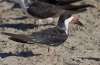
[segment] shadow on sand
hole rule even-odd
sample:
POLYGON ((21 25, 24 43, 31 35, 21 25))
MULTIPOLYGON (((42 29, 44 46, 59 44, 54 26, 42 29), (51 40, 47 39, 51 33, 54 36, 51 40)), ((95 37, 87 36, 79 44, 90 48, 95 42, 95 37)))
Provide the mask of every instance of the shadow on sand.
POLYGON ((4 2, 13 3, 14 3, 13 7, 10 9, 21 8, 19 3, 14 1, 15 0, 0 0, 0 3, 4 2))
MULTIPOLYGON (((18 30, 25 30, 30 29, 34 29, 34 24, 28 24, 20 23, 18 24, 0 24, 0 27, 3 28, 7 27, 8 28, 14 28, 18 30)), ((54 26, 56 24, 51 23, 47 23, 49 24, 44 24, 40 26, 48 26, 49 25, 54 26)), ((35 27, 37 27, 36 25, 35 27)))
POLYGON ((5 27, 10 28, 14 28, 20 30, 33 29, 34 29, 34 25, 32 24, 26 24, 20 23, 18 24, 0 24, 0 27, 3 28, 5 27))
POLYGON ((9 19, 18 20, 24 20, 29 18, 27 16, 23 16, 21 17, 11 18, 9 19))
POLYGON ((33 54, 33 52, 32 51, 28 51, 26 52, 22 52, 15 54, 10 53, 12 52, 6 53, 0 53, 0 56, 1 58, 5 58, 10 56, 14 56, 27 57, 36 56, 40 56, 42 54, 33 54))
POLYGON ((90 57, 81 57, 81 59, 85 59, 97 61, 100 61, 100 58, 90 57))

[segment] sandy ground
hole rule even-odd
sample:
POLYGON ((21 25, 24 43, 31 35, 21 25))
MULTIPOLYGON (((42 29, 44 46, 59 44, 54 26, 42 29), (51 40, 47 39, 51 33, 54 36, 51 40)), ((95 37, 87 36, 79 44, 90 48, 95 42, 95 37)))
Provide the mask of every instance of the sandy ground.
MULTIPOLYGON (((68 35, 69 35, 68 39, 66 41, 63 45, 57 47, 57 54, 59 54, 59 56, 55 56, 51 55, 52 56, 47 56, 47 47, 42 47, 35 44, 28 44, 16 42, 8 39, 8 36, 4 35, 0 33, 0 65, 100 65, 100 12, 96 9, 98 8, 91 8, 89 7, 88 6, 87 11, 81 13, 75 14, 73 15, 77 18, 85 25, 85 27, 81 27, 77 25, 70 24, 69 27, 68 35)), ((30 35, 34 32, 35 32, 33 25, 33 23, 34 19, 30 19, 24 14, 23 14, 21 9, 19 8, 13 7, 14 3, 8 2, 0 2, 0 32, 6 32, 19 34, 23 34, 30 35)), ((84 3, 96 5, 97 4, 95 0, 83 0, 83 1, 75 3, 73 4, 84 4, 84 3)), ((41 27, 38 31, 42 29, 51 28, 49 27, 54 27, 54 25, 49 25, 47 26, 41 26, 41 27)), ((54 23, 56 24, 57 22, 55 19, 54 23)), ((45 23, 47 23, 46 21, 45 23)))

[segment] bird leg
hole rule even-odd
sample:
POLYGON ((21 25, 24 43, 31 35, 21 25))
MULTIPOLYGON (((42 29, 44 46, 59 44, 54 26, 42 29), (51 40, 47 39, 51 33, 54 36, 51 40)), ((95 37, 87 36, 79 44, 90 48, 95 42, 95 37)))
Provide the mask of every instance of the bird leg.
MULTIPOLYGON (((57 56, 56 52, 56 48, 54 46, 53 50, 54 52, 54 56, 57 56)), ((48 56, 50 56, 50 47, 48 47, 48 56)))
POLYGON ((38 20, 38 25, 36 24, 37 20, 35 18, 34 23, 34 27, 36 27, 38 29, 40 26, 40 22, 38 20))
POLYGON ((40 26, 40 22, 43 20, 39 19, 38 21, 38 24, 36 24, 37 20, 35 18, 34 23, 34 27, 36 27, 38 29, 40 26))
POLYGON ((50 56, 50 48, 48 46, 48 56, 50 56))
POLYGON ((38 29, 40 27, 42 20, 43 19, 39 19, 38 22, 38 29))
POLYGON ((34 23, 34 28, 36 32, 36 22, 37 20, 35 18, 34 23))
POLYGON ((40 22, 38 20, 38 29, 40 26, 40 22))
POLYGON ((36 26, 36 18, 34 21, 34 26, 36 26))
POLYGON ((54 56, 58 55, 56 53, 56 48, 54 48, 54 56))

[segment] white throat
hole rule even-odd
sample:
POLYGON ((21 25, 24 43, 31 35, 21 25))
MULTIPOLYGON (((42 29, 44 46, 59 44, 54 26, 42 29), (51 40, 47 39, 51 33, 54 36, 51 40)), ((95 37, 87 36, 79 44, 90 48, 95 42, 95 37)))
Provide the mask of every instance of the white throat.
POLYGON ((68 31, 68 25, 74 17, 72 15, 71 17, 65 20, 64 22, 66 29, 65 31, 67 35, 68 31))

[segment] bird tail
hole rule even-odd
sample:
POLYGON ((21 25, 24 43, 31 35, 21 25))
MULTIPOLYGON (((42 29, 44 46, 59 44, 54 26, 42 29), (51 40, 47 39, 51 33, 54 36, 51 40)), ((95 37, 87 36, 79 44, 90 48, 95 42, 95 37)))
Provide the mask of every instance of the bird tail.
POLYGON ((5 35, 10 36, 8 39, 18 42, 25 43, 33 43, 33 41, 31 37, 32 36, 18 34, 9 33, 5 32, 0 32, 5 35))
POLYGON ((57 2, 61 5, 70 4, 76 2, 83 1, 81 0, 56 0, 56 2, 57 2))
POLYGON ((89 4, 86 4, 82 5, 65 5, 57 6, 65 10, 75 10, 84 8, 89 7, 94 7, 94 6, 89 4))

